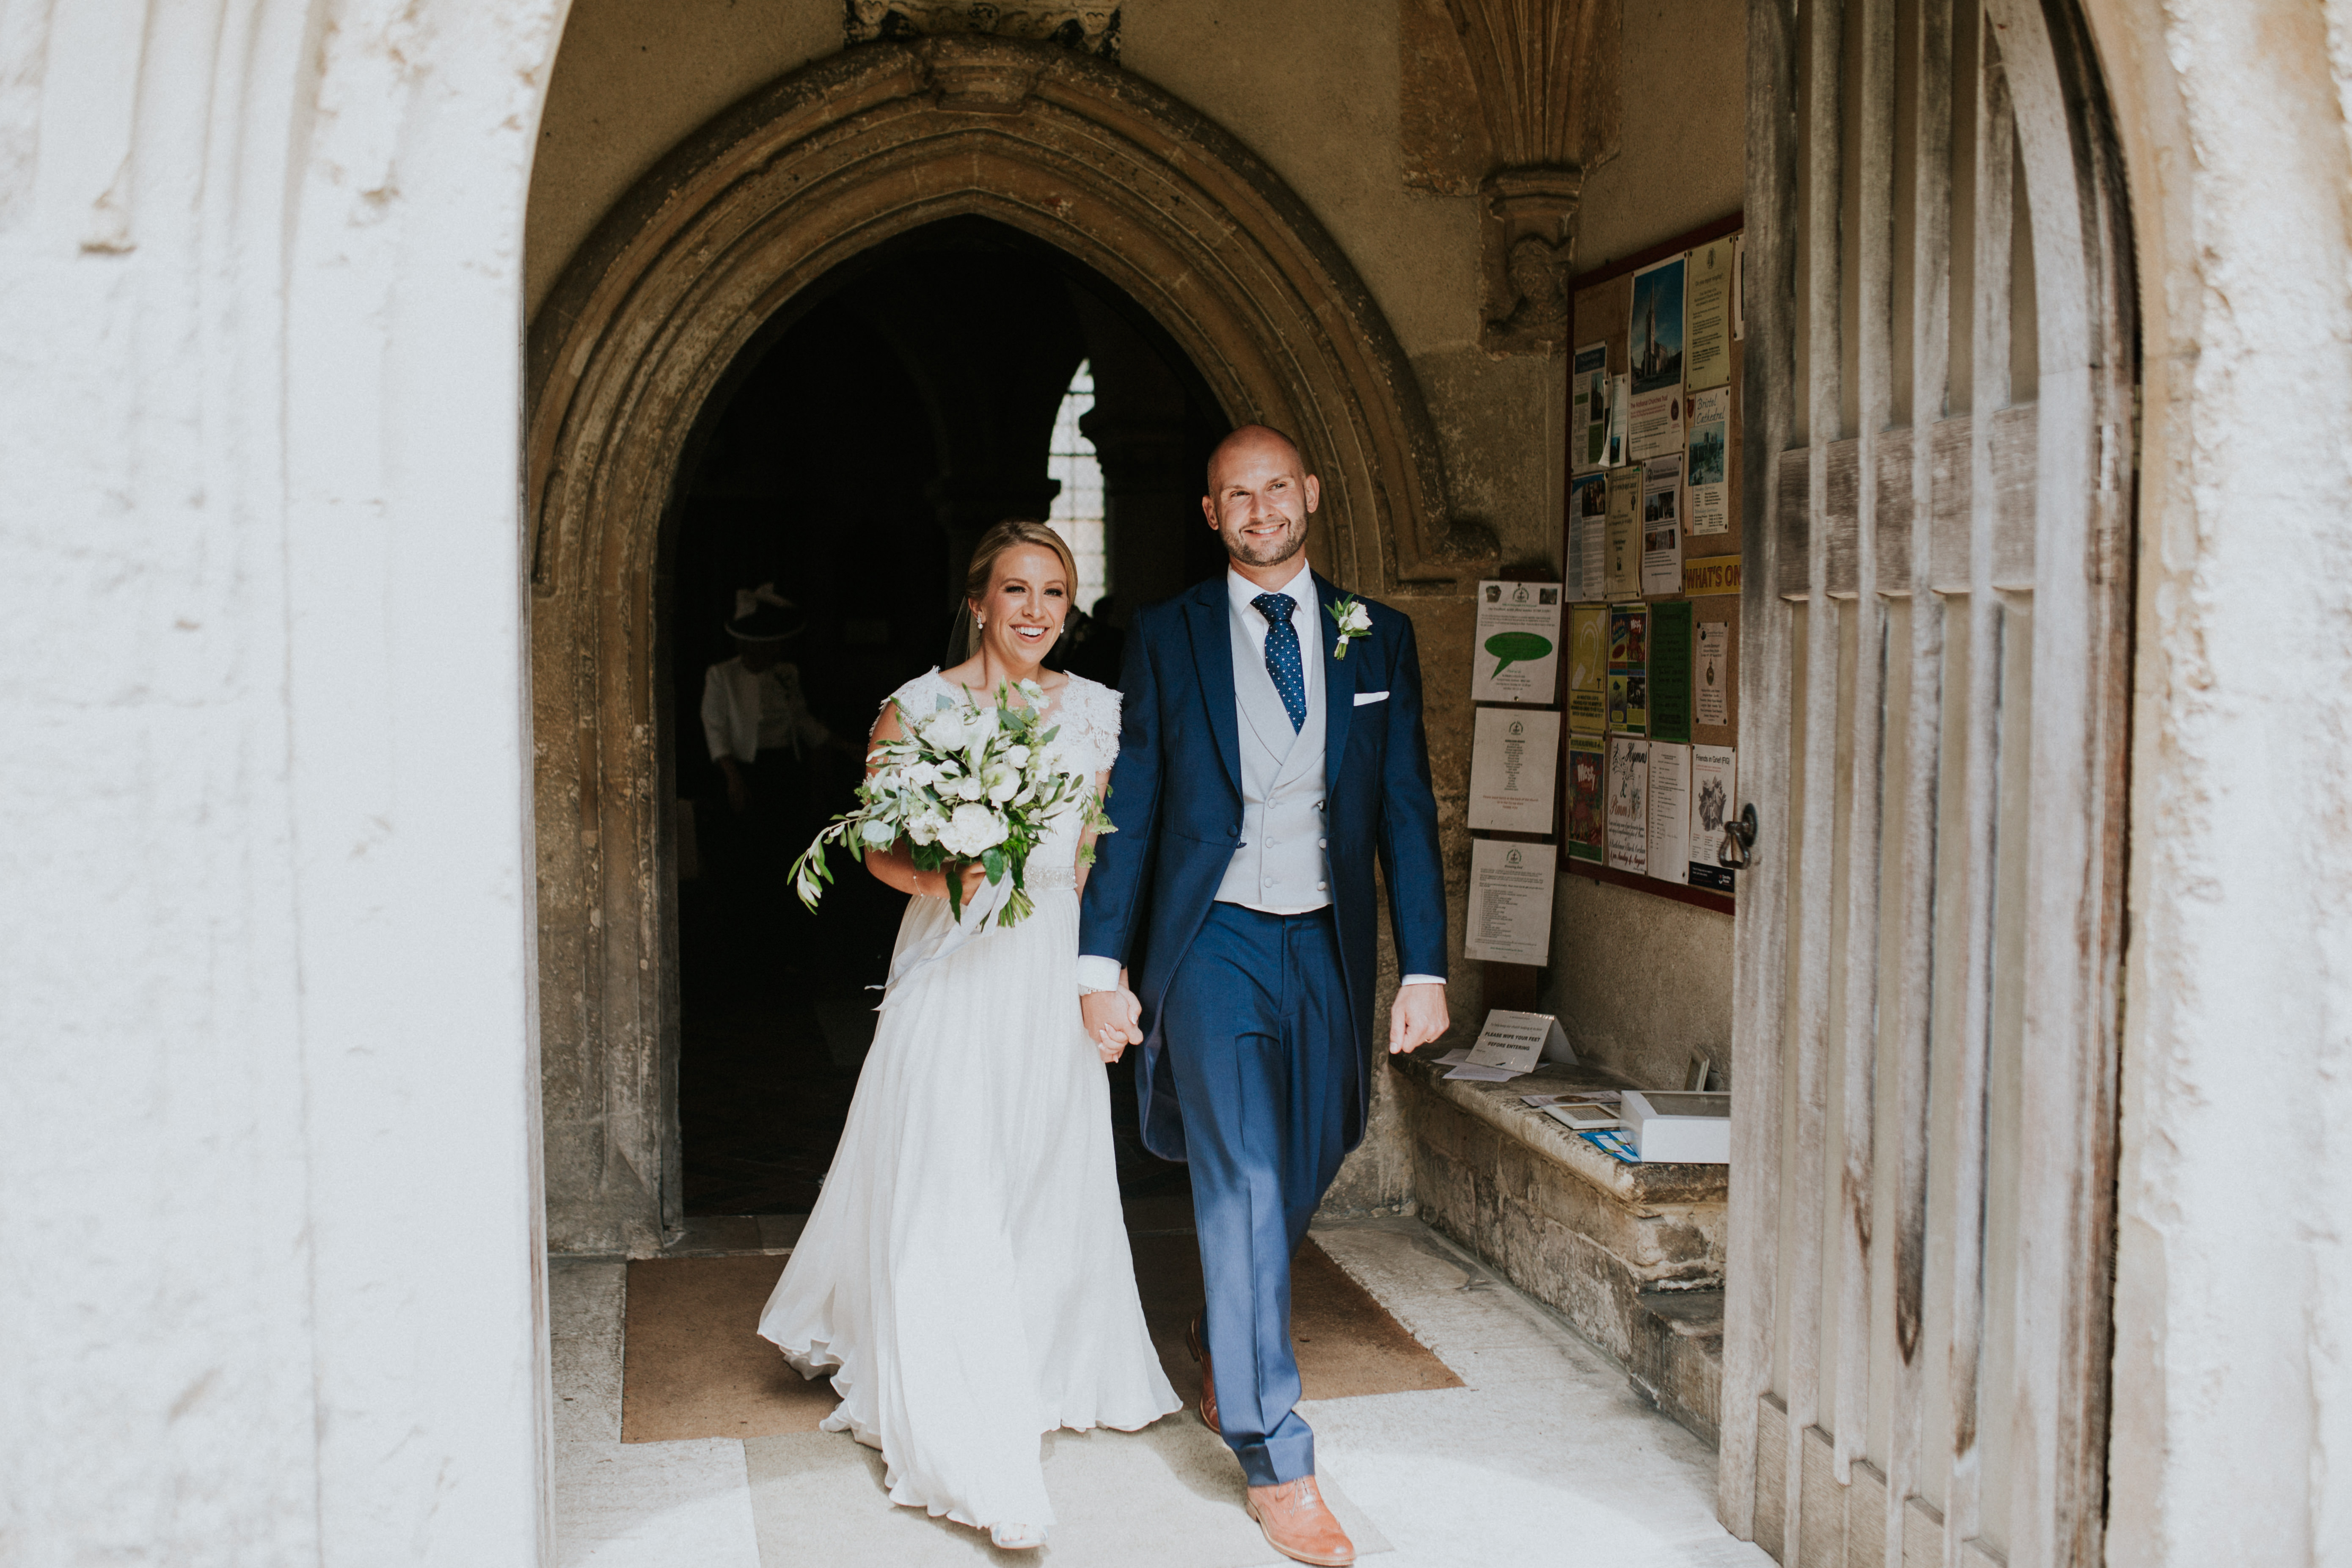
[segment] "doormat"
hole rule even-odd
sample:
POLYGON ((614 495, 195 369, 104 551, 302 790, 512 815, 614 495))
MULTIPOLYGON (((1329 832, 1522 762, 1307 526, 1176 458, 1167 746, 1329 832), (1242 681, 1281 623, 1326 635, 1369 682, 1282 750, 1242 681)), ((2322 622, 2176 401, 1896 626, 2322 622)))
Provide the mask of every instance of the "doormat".
MULTIPOLYGON (((635 1260, 627 1267, 622 1439, 625 1443, 765 1436, 814 1431, 835 1403, 829 1380, 805 1381, 757 1331, 757 1319, 787 1259, 769 1254, 635 1260)), ((1293 1264, 1293 1335, 1307 1401, 1460 1386, 1462 1382, 1310 1240, 1293 1264)), ((1202 1289, 1195 1237, 1180 1234, 1137 1236, 1131 1242, 1146 1321, 1169 1376, 1190 1410, 1198 1401, 1201 1379, 1183 1345, 1183 1327, 1202 1303, 1202 1289)))

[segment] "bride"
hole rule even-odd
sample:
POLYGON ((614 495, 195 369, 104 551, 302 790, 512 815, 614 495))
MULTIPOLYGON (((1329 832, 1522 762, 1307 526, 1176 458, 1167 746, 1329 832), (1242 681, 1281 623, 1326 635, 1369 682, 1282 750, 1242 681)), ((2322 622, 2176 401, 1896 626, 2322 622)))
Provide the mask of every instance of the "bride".
MULTIPOLYGON (((1076 1005, 1080 826, 1076 813, 1033 850, 1024 872, 1034 911, 1013 928, 995 928, 898 979, 887 995, 832 1166, 807 1224, 761 1318, 760 1329, 806 1377, 831 1373, 841 1402, 822 1426, 882 1450, 890 1500, 989 1531, 998 1548, 1041 1547, 1055 1519, 1044 1488, 1039 1436, 1056 1427, 1137 1429, 1181 1407, 1144 1328, 1117 1189, 1102 1063, 1119 1052, 1087 1040, 1076 1005)), ((940 695, 988 703, 1006 682, 1037 681, 1068 765, 1102 789, 1118 746, 1118 694, 1097 683, 1040 668, 1061 632, 1077 575, 1067 545, 1044 523, 1009 520, 982 537, 966 582, 975 651, 964 663, 910 680, 894 695, 917 717, 934 711, 940 695)), ((902 844, 866 855, 872 874, 912 897, 898 941, 901 955, 952 925, 941 871, 918 872, 902 844)), ((877 745, 901 734, 896 710, 887 704, 871 737, 877 745)), ((971 864, 961 869, 967 899, 984 875, 971 864)))

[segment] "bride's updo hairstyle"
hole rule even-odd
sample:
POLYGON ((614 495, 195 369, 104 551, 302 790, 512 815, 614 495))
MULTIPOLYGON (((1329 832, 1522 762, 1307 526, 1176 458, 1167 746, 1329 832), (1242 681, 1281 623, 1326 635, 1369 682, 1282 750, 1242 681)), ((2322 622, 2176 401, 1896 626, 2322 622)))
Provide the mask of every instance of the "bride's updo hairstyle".
POLYGON ((1010 550, 1029 544, 1052 552, 1060 562, 1070 603, 1074 605, 1079 577, 1074 555, 1063 537, 1042 521, 1016 518, 1001 521, 982 536, 972 553, 966 581, 966 594, 947 662, 950 667, 968 659, 979 647, 979 636, 971 603, 984 598, 991 586, 997 559, 1010 550))

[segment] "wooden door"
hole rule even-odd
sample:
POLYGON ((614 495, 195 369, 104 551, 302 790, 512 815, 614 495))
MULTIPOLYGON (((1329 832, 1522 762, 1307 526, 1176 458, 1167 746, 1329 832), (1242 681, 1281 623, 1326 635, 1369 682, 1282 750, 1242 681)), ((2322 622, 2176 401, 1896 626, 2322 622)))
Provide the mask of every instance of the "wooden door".
POLYGON ((1789 1563, 2096 1563, 2101 1554, 2123 893, 2137 350, 2122 176, 2088 37, 2067 0, 1755 0, 1750 17, 1746 317, 1748 321, 1742 792, 1760 818, 1737 929, 1734 1154, 1720 1495, 1724 1521, 1789 1563))

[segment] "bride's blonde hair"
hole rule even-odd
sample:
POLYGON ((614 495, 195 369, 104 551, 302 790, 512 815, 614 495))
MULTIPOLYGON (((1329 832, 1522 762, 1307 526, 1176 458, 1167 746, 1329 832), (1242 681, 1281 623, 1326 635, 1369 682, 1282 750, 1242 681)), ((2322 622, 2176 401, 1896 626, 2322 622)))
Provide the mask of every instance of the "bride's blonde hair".
POLYGON ((996 559, 1010 550, 1029 544, 1049 550, 1058 558, 1065 574, 1065 583, 1074 605, 1079 576, 1072 550, 1060 534, 1045 522, 1034 519, 1014 518, 1001 521, 984 533, 975 547, 967 574, 964 600, 947 663, 951 666, 969 658, 978 647, 978 632, 971 602, 985 597, 992 580, 996 559))

